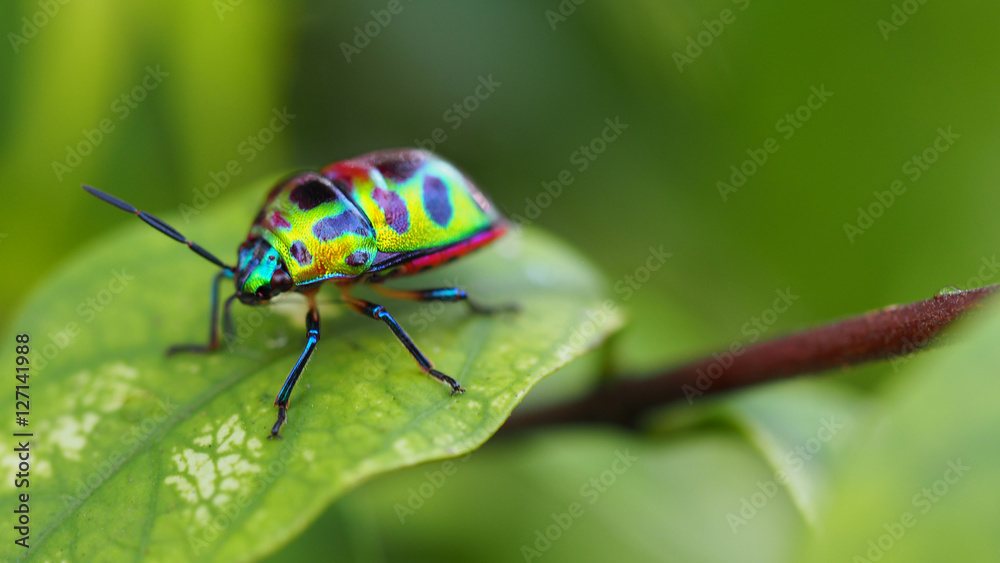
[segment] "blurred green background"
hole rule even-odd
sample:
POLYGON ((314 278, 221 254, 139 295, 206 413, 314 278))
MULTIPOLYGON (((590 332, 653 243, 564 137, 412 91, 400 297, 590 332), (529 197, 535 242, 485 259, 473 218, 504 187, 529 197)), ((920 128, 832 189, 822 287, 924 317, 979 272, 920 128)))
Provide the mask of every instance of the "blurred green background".
MULTIPOLYGON (((984 2, 891 2, 627 1, 460 3, 425 0, 394 2, 162 2, 7 1, 0 6, 0 78, 1 257, 8 270, 0 297, 0 325, 6 328, 33 287, 99 234, 129 220, 83 194, 80 183, 96 185, 158 215, 175 217, 182 232, 219 178, 230 176, 219 197, 263 198, 240 186, 297 168, 313 168, 371 150, 422 143, 465 169, 509 215, 534 216, 531 202, 547 204, 533 221, 573 242, 607 274, 610 292, 628 311, 631 323, 603 360, 619 371, 643 371, 750 338, 745 326, 762 317, 762 337, 893 303, 927 298, 944 286, 971 287, 998 281, 997 254, 1000 170, 994 165, 1000 144, 999 4, 984 2), (718 189, 772 138, 776 147, 735 192, 718 189), (642 284, 639 270, 660 246, 672 256, 642 284), (859 206, 877 215, 863 233, 847 236, 845 224, 859 225, 859 206), (785 313, 767 314, 780 290, 798 297, 785 313), (626 125, 611 142, 597 142, 608 120, 626 125), (548 201, 544 187, 566 170, 561 194, 548 201), (958 136, 932 150, 942 129, 958 136), (896 179, 906 187, 885 203, 896 179), (581 145, 603 152, 581 157, 581 145)), ((811 530, 824 529, 785 495, 744 533, 731 533, 725 518, 768 466, 757 431, 815 433, 823 411, 857 418, 895 377, 892 365, 853 370, 829 382, 807 382, 730 401, 728 415, 669 421, 656 439, 581 432, 555 433, 489 446, 441 490, 440 503, 413 516, 420 523, 400 526, 392 507, 427 479, 422 468, 371 483, 339 503, 284 555, 338 555, 359 560, 509 560, 577 496, 578 485, 608 467, 619 448, 645 452, 644 479, 605 496, 544 555, 545 560, 792 560, 811 530), (787 419, 748 416, 814 402, 787 419), (654 499, 679 511, 653 509, 654 499)), ((211 249, 229 261, 246 233, 233 231, 231 248, 211 249)))

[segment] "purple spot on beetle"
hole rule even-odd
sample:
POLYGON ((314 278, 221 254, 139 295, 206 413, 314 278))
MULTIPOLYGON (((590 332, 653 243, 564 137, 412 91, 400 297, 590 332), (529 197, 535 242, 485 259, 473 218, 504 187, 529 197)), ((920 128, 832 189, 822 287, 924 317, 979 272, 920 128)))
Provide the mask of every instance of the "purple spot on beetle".
POLYGON ((449 197, 448 189, 439 177, 432 176, 428 176, 424 179, 423 188, 423 202, 426 210, 431 219, 441 227, 447 226, 453 214, 453 209, 449 197))
POLYGON ((397 252, 386 252, 379 250, 377 250, 375 258, 375 263, 378 264, 392 259, 401 254, 397 252))
POLYGON ((326 203, 337 199, 337 194, 330 186, 323 182, 316 180, 310 180, 292 189, 290 196, 290 200, 297 205, 303 211, 307 211, 326 203))
POLYGON ((388 180, 396 182, 402 182, 412 177, 424 163, 424 159, 422 154, 413 150, 412 152, 392 153, 388 155, 386 159, 374 162, 375 166, 384 177, 388 180))
POLYGON ((372 195, 375 201, 383 211, 386 223, 395 231, 400 234, 405 233, 409 228, 409 214, 406 206, 402 199, 397 193, 388 191, 381 188, 375 188, 372 195))
POLYGON ((312 263, 313 257, 302 241, 295 241, 290 248, 290 252, 293 258, 302 266, 307 266, 312 263))
POLYGON ((344 212, 332 217, 326 217, 317 221, 313 227, 313 233, 320 241, 327 241, 335 239, 347 233, 353 233, 363 236, 371 236, 371 232, 368 226, 361 221, 360 217, 353 213, 349 212, 344 212))
POLYGON ((358 267, 366 265, 370 258, 370 254, 365 251, 354 251, 351 255, 347 256, 345 260, 346 264, 352 267, 358 267))
POLYGON ((280 212, 275 211, 271 215, 269 219, 270 223, 273 227, 278 228, 286 229, 292 226, 284 217, 280 212))

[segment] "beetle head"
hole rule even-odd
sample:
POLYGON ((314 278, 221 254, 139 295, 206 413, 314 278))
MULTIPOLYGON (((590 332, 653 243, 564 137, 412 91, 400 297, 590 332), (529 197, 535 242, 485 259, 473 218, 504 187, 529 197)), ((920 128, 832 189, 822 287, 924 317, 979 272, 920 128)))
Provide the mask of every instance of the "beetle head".
POLYGON ((236 295, 241 302, 248 305, 265 304, 278 294, 289 291, 294 288, 294 283, 279 253, 265 240, 261 238, 247 240, 239 249, 239 263, 235 277, 236 287, 236 295))

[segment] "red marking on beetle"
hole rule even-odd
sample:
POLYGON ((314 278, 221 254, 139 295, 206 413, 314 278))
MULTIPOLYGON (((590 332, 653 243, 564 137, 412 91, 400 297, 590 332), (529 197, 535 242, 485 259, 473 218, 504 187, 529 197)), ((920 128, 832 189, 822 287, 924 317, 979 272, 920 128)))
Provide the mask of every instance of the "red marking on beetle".
POLYGON ((333 163, 322 169, 321 173, 332 181, 340 179, 350 182, 353 177, 369 177, 372 166, 351 160, 333 163))
POLYGON ((428 255, 417 258, 409 262, 400 265, 395 275, 403 275, 415 273, 425 269, 441 265, 460 256, 467 254, 491 242, 506 233, 508 229, 506 224, 501 223, 494 226, 465 240, 428 255))
POLYGON ((291 225, 284 217, 280 212, 275 211, 271 215, 269 219, 270 222, 273 227, 285 229, 291 227, 291 225))

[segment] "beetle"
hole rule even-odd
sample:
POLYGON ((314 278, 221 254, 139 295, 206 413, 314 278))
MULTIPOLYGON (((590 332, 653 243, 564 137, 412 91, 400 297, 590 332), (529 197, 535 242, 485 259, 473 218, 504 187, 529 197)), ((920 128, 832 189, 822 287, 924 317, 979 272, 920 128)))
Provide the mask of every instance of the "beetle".
POLYGON ((500 238, 509 228, 509 223, 471 180, 449 162, 427 151, 412 149, 381 150, 331 164, 319 171, 300 171, 277 183, 269 192, 244 241, 238 248, 236 266, 227 264, 156 217, 93 187, 82 186, 92 195, 139 218, 222 269, 212 281, 209 343, 172 346, 167 352, 209 353, 220 347, 219 286, 226 277, 235 281, 235 293, 224 302, 223 330, 232 335, 230 309, 234 299, 251 306, 268 304, 275 296, 293 291, 302 294, 308 302, 305 347, 275 398, 278 415, 269 437, 276 438, 286 420, 290 396, 320 338, 320 318, 315 298, 323 282, 331 282, 340 289, 344 303, 358 313, 385 323, 414 359, 421 370, 449 386, 452 395, 465 392, 456 380, 438 371, 384 306, 350 296, 351 287, 364 282, 390 298, 424 301, 465 302, 474 313, 490 314, 518 309, 513 305, 488 307, 471 300, 464 290, 454 287, 419 290, 391 290, 380 285, 387 279, 416 273, 449 262, 500 238))

